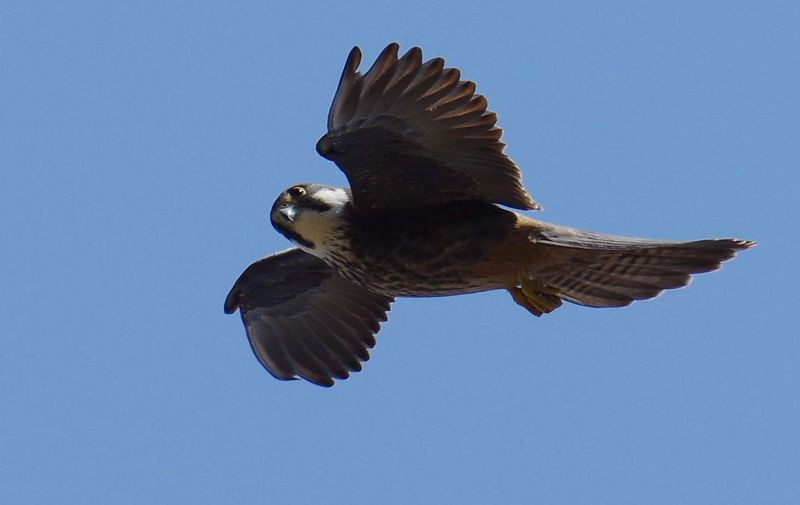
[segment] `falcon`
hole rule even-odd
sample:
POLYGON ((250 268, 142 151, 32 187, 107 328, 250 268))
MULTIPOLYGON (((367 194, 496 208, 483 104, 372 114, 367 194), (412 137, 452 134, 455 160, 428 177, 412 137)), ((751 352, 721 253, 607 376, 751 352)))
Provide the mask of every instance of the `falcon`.
POLYGON ((280 194, 269 213, 273 227, 297 246, 256 261, 241 274, 224 302, 226 314, 239 310, 255 357, 274 377, 284 380, 300 378, 325 387, 361 368, 395 297, 436 297, 505 289, 515 302, 537 317, 553 311, 565 301, 589 307, 619 307, 658 296, 663 290, 687 286, 693 274, 711 271, 756 242, 732 239, 714 239, 680 242, 618 237, 549 224, 508 209, 536 210, 540 208, 523 187, 519 167, 505 154, 499 126, 473 82, 461 80, 459 69, 446 68, 441 57, 425 61, 416 46, 399 58, 397 43, 386 47, 366 74, 358 71, 362 54, 357 46, 349 53, 328 115, 327 132, 315 146, 320 155, 334 162, 349 180, 350 188, 307 183, 296 184, 280 194))

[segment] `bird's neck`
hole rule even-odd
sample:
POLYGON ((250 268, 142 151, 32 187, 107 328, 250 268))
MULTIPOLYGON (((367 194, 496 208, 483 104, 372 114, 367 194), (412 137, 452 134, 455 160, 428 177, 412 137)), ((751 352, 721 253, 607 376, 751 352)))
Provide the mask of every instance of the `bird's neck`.
POLYGON ((341 243, 344 239, 344 231, 347 226, 347 217, 344 213, 332 212, 321 213, 311 212, 299 217, 294 224, 294 231, 297 237, 288 237, 301 249, 322 259, 329 257, 332 251, 341 249, 341 243))

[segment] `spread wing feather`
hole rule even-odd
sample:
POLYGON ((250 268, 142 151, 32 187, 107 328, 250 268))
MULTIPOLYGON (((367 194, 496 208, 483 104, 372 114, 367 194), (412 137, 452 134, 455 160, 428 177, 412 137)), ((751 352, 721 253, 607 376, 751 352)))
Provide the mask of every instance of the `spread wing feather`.
POLYGON ((375 345, 374 335, 380 328, 380 322, 385 320, 393 298, 373 293, 343 278, 321 260, 298 249, 291 249, 259 260, 248 267, 235 283, 225 301, 225 313, 232 313, 239 309, 252 349, 258 360, 271 374, 286 381, 298 377, 323 386, 332 386, 334 378, 346 379, 350 372, 362 370, 361 362, 369 359, 369 349, 375 345))
POLYGON ((328 131, 317 144, 318 152, 338 165, 350 182, 356 212, 389 210, 456 201, 482 201, 522 209, 539 209, 524 188, 518 167, 503 152, 505 144, 500 141, 502 130, 496 126, 496 114, 487 110, 487 99, 475 93, 475 83, 460 80, 460 72, 453 68, 445 68, 443 59, 435 58, 423 63, 421 49, 414 47, 399 59, 397 43, 386 47, 366 74, 360 74, 361 51, 355 46, 347 59, 328 117, 328 131))

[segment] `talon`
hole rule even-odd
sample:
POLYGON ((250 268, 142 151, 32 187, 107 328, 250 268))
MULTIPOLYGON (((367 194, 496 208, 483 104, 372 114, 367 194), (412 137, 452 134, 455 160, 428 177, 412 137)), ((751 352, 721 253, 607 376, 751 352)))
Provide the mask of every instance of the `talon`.
POLYGON ((544 312, 540 310, 533 304, 529 300, 524 293, 521 288, 517 287, 509 288, 508 287, 508 291, 511 295, 513 299, 516 303, 524 308, 537 317, 540 317, 544 312))
POLYGON ((538 317, 546 313, 551 312, 562 305, 562 301, 558 295, 558 291, 535 280, 522 277, 520 281, 521 286, 508 289, 516 303, 524 307, 538 317))
POLYGON ((537 280, 528 278, 521 277, 520 280, 523 289, 527 289, 538 293, 557 296, 559 295, 559 291, 552 287, 543 284, 537 280))

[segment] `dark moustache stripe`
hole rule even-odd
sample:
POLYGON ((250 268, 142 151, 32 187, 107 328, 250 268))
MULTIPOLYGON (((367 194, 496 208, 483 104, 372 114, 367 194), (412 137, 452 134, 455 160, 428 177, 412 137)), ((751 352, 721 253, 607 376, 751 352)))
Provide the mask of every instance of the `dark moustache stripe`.
POLYGON ((305 239, 294 231, 289 229, 278 223, 273 222, 273 226, 277 231, 290 240, 291 240, 304 247, 312 249, 315 247, 313 243, 305 239))

